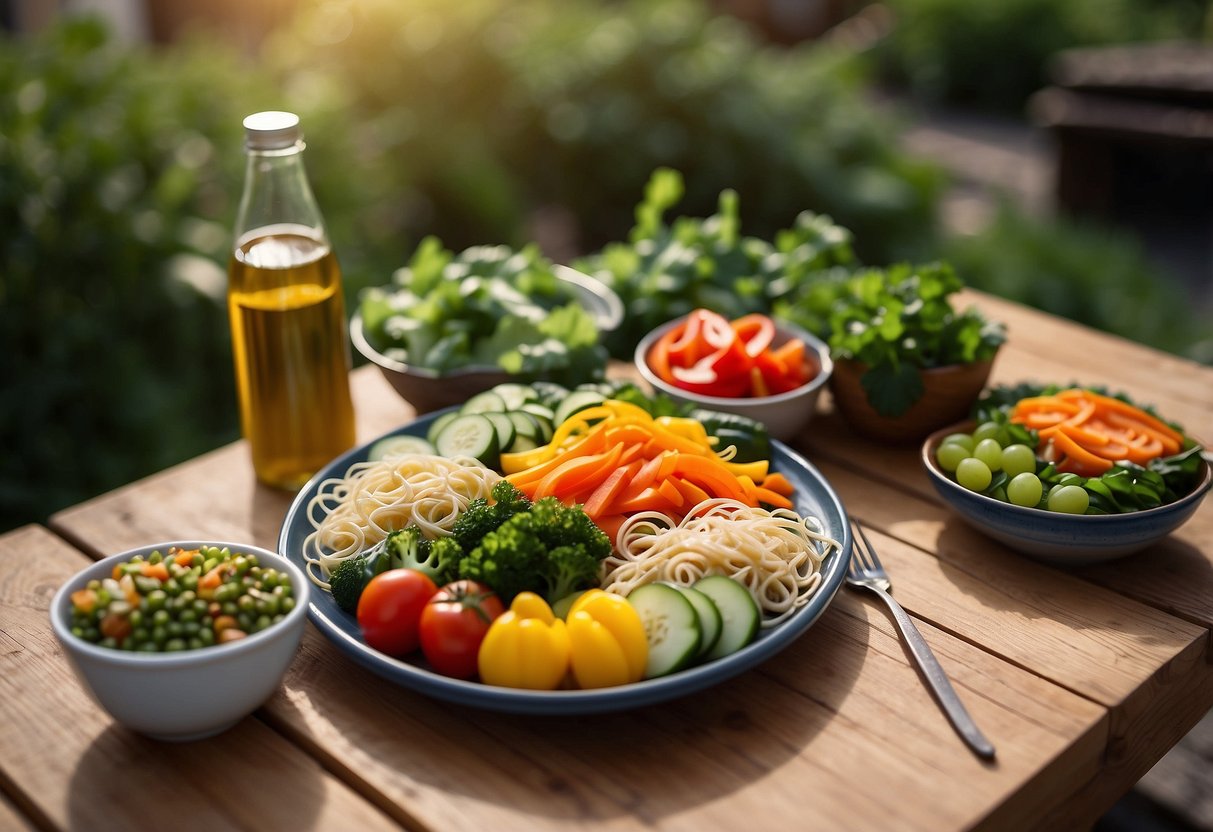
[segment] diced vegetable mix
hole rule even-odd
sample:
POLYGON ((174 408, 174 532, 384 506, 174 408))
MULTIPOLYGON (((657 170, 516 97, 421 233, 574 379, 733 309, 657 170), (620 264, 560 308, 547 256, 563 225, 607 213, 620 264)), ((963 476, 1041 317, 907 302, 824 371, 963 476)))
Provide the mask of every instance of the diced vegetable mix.
POLYGON ((184 550, 173 547, 165 555, 157 550, 145 559, 141 555, 115 566, 111 577, 94 581, 72 594, 71 633, 102 647, 141 652, 174 652, 236 641, 281 621, 296 605, 289 574, 259 565, 257 555, 212 547, 184 550))

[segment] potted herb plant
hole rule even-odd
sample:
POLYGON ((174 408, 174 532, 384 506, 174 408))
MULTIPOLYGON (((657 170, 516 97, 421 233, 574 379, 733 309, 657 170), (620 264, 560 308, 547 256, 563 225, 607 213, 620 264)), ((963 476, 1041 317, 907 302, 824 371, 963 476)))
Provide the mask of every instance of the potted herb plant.
POLYGON ((947 263, 935 263, 921 266, 900 265, 825 276, 781 306, 777 313, 822 336, 829 343, 836 367, 829 384, 837 407, 849 423, 869 437, 895 442, 919 440, 937 428, 965 418, 988 379, 994 357, 1006 337, 1003 325, 988 321, 975 309, 955 310, 951 299, 965 284, 947 263))

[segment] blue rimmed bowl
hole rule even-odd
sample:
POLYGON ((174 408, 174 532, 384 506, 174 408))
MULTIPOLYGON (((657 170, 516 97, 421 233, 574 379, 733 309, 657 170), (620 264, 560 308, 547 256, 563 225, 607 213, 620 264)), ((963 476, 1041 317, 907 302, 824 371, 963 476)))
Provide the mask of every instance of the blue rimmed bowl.
POLYGON ((946 436, 958 432, 971 432, 974 425, 970 422, 941 429, 927 438, 921 449, 922 463, 937 493, 968 524, 1017 551, 1036 560, 1059 566, 1082 566, 1114 560, 1143 550, 1158 542, 1187 521, 1198 508, 1213 484, 1213 470, 1207 460, 1203 460, 1201 477, 1191 492, 1173 503, 1151 509, 1120 514, 1096 515, 1075 515, 1013 505, 964 488, 940 468, 936 460, 936 451, 946 436))

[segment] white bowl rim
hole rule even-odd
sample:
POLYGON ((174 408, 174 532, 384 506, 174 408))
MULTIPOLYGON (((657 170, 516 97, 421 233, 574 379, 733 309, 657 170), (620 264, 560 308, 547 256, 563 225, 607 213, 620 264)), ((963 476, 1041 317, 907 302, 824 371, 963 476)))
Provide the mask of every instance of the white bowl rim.
MULTIPOLYGON (((384 369, 425 379, 440 380, 463 376, 482 374, 500 375, 505 380, 510 374, 498 365, 465 365, 444 373, 427 368, 414 366, 392 359, 374 348, 366 338, 360 313, 356 309, 350 317, 349 336, 358 352, 370 361, 384 369)), ((601 300, 609 308, 605 316, 594 316, 600 335, 615 330, 622 323, 625 313, 622 301, 614 290, 595 277, 562 264, 556 264, 551 268, 560 280, 578 286, 601 300)))
POLYGON ((930 451, 933 444, 939 444, 948 434, 959 432, 964 425, 971 424, 971 419, 935 431, 925 439, 920 450, 921 459, 929 474, 938 481, 946 482, 949 487, 1003 510, 1010 511, 1012 516, 1018 515, 1028 518, 1044 515, 1060 523, 1093 524, 1125 523, 1137 518, 1178 511, 1194 500, 1199 500, 1213 485, 1213 465, 1202 456, 1204 474, 1193 490, 1189 493, 1170 503, 1137 511, 1092 515, 1055 512, 1033 507, 1018 506, 963 487, 940 468, 930 451))
POLYGON ((707 396, 682 389, 660 379, 647 364, 647 355, 654 342, 663 335, 684 321, 689 316, 683 315, 653 329, 639 342, 634 352, 634 364, 644 379, 662 392, 691 401, 700 402, 706 406, 728 406, 734 408, 753 408, 790 401, 809 394, 825 385, 833 371, 833 363, 828 346, 820 339, 802 328, 783 320, 772 317, 777 330, 781 329, 791 337, 800 338, 817 356, 820 366, 817 376, 809 382, 787 392, 763 397, 721 397, 707 396))
POLYGON ((53 631, 66 648, 98 661, 132 668, 153 666, 164 669, 211 664, 224 661, 230 657, 257 650, 263 643, 275 639, 305 616, 310 602, 310 580, 299 567, 282 555, 265 548, 249 544, 198 539, 194 540, 175 540, 135 547, 94 562, 73 574, 55 593, 50 606, 50 615, 53 631), (184 549, 197 548, 201 546, 228 547, 233 553, 254 554, 260 559, 270 555, 275 561, 274 568, 291 575, 296 605, 280 622, 237 641, 170 653, 144 653, 99 646, 72 634, 66 615, 70 609, 70 594, 88 584, 82 576, 92 571, 105 572, 100 568, 127 561, 139 554, 149 554, 157 549, 165 552, 172 546, 184 549))

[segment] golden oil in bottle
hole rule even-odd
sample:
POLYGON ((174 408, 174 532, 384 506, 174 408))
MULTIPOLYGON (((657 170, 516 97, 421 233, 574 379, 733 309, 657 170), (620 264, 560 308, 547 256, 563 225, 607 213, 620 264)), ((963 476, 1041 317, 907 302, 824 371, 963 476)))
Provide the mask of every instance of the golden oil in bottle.
POLYGON ((348 381, 350 363, 339 267, 329 245, 305 235, 306 229, 270 228, 242 243, 232 257, 229 278, 229 306, 243 434, 251 447, 253 465, 259 480, 288 490, 300 488, 318 469, 354 444, 354 419, 348 381))
POLYGON ((247 171, 236 223, 235 244, 229 267, 228 302, 242 430, 250 448, 255 475, 265 484, 285 489, 298 489, 323 466, 355 443, 355 426, 349 386, 350 356, 340 270, 303 167, 303 140, 297 115, 272 110, 245 118, 247 171))

